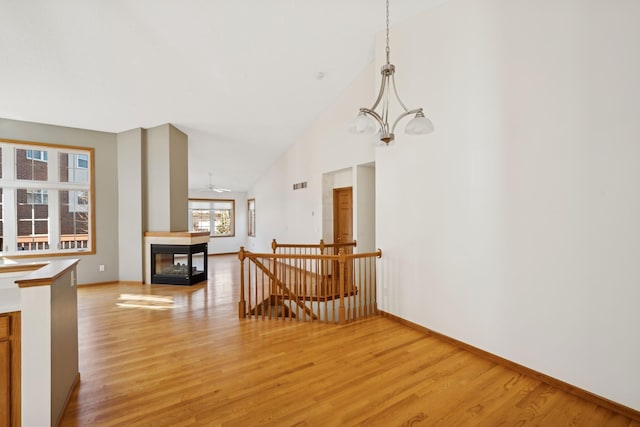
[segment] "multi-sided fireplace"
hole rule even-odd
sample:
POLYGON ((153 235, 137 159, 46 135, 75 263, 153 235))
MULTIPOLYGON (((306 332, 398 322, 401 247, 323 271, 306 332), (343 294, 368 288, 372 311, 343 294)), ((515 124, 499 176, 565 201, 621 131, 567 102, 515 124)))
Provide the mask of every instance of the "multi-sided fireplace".
POLYGON ((182 244, 151 244, 151 283, 162 284, 191 285, 207 280, 208 267, 207 258, 207 243, 180 245, 182 244))

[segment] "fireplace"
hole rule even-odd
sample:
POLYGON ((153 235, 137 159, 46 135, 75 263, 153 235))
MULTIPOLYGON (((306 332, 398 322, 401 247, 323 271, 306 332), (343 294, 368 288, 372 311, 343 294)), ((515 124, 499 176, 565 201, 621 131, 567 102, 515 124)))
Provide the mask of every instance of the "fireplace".
POLYGON ((199 243, 197 244, 151 244, 151 283, 160 284, 191 285, 207 280, 208 268, 208 254, 207 243, 199 243))

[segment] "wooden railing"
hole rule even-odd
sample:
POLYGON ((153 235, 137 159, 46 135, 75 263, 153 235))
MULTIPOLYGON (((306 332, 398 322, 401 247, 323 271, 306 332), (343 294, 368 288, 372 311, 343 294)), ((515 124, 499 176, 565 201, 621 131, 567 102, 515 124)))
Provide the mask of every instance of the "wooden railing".
POLYGON ((355 243, 332 245, 288 245, 277 244, 274 239, 272 246, 274 253, 252 253, 241 247, 239 253, 241 268, 241 287, 238 308, 240 318, 252 317, 261 318, 281 318, 338 323, 342 324, 358 319, 377 314, 376 285, 376 259, 382 256, 382 250, 368 253, 352 254, 345 251, 354 247, 355 243), (337 254, 324 252, 332 252, 337 249, 337 254), (285 249, 280 254, 278 249, 285 249))
POLYGON ((283 254, 315 255, 337 255, 340 248, 345 249, 345 253, 350 253, 353 248, 357 246, 357 242, 353 241, 344 243, 336 243, 326 244, 322 238, 318 244, 282 244, 273 239, 271 246, 274 254, 278 253, 283 254))
MULTIPOLYGON (((341 248, 347 254, 352 254, 354 249, 357 245, 356 241, 341 243, 326 243, 321 239, 319 244, 282 244, 273 239, 271 246, 274 254, 297 255, 337 255, 341 248)), ((326 263, 312 263, 306 266, 312 272, 331 276, 333 271, 337 268, 337 261, 326 263)), ((296 258, 284 258, 278 261, 286 265, 290 265, 295 268, 296 258)), ((347 276, 350 274, 347 271, 347 276)))
MULTIPOLYGON (((50 244, 48 235, 32 235, 30 236, 18 236, 16 240, 17 251, 29 251, 48 250, 50 244)), ((60 236, 60 249, 88 249, 88 235, 86 234, 80 235, 64 234, 60 236)))

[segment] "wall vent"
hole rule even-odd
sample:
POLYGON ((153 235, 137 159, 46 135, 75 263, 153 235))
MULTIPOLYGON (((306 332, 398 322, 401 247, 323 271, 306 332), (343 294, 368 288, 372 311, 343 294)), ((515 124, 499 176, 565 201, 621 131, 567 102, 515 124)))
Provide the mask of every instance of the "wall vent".
POLYGON ((293 185, 293 190, 295 190, 307 188, 307 183, 306 181, 304 182, 297 183, 293 185))

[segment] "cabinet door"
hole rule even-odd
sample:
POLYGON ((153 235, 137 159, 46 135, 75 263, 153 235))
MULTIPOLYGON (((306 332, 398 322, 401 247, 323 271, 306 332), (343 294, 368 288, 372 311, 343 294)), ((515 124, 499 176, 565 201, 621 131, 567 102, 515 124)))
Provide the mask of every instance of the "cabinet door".
POLYGON ((0 427, 10 426, 10 418, 11 402, 10 395, 11 388, 10 375, 10 343, 7 339, 3 341, 0 341, 0 427))

